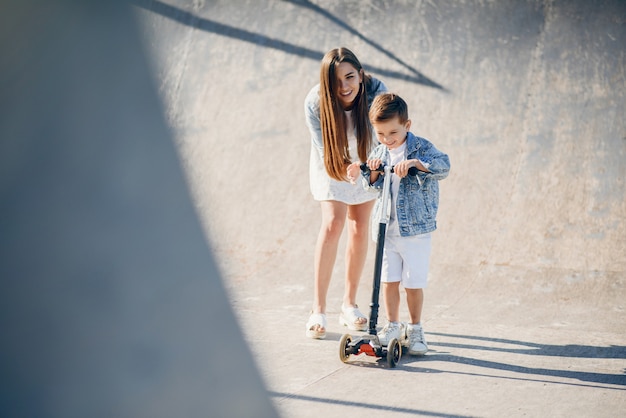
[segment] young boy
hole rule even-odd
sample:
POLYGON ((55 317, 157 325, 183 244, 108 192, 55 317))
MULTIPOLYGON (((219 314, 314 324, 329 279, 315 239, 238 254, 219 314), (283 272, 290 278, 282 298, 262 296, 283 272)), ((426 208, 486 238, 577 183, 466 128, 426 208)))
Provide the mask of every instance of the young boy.
MULTIPOLYGON (((375 98, 370 108, 369 117, 380 144, 371 153, 367 162, 368 170, 362 174, 366 188, 380 190, 383 183, 383 174, 375 170, 384 165, 392 166, 390 216, 387 227, 383 254, 381 278, 384 304, 388 322, 378 333, 381 344, 386 345, 393 338, 397 338, 404 346, 408 346, 408 353, 414 355, 424 355, 428 350, 421 322, 421 315, 424 297, 423 290, 426 286, 431 248, 431 232, 435 230, 439 196, 438 181, 447 177, 450 167, 448 156, 435 148, 428 140, 416 136, 410 132, 411 122, 408 117, 407 103, 394 93, 384 93, 375 98), (400 322, 400 284, 405 289, 410 321, 407 325, 400 322), (420 170, 416 176, 407 174, 411 166, 420 170)), ((382 193, 374 209, 373 221, 377 223, 380 217, 382 193)), ((359 173, 352 169, 348 174, 348 178, 356 178, 359 173)), ((377 229, 373 228, 374 241, 377 236, 377 229)))

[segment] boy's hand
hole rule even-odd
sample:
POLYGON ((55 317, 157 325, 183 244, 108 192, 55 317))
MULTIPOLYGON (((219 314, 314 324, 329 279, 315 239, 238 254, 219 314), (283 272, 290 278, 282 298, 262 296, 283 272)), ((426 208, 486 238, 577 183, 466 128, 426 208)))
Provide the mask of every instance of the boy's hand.
POLYGON ((382 164, 382 160, 380 159, 371 159, 366 162, 366 163, 368 167, 370 170, 370 184, 372 184, 376 182, 378 178, 381 173, 377 171, 374 171, 380 168, 382 164))
POLYGON ((377 170, 382 164, 382 160, 380 159, 371 159, 367 161, 367 165, 370 170, 373 171, 377 170))
POLYGON ((408 172, 410 168, 414 167, 423 172, 430 172, 418 159, 412 159, 410 160, 406 160, 402 161, 394 166, 394 172, 398 177, 402 178, 408 175, 408 172))
POLYGON ((409 168, 413 167, 415 166, 414 161, 416 160, 405 160, 400 162, 394 166, 394 172, 399 178, 403 178, 408 175, 409 168))

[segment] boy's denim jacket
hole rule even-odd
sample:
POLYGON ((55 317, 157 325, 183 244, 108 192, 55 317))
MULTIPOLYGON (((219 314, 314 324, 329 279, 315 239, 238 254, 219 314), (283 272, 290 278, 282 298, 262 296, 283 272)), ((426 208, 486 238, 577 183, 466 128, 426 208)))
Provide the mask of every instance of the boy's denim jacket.
MULTIPOLYGON (((396 208, 397 220, 401 236, 411 236, 431 232, 436 229, 436 218, 439 202, 439 190, 438 181, 447 177, 450 169, 450 164, 448 155, 440 151, 430 142, 409 132, 407 136, 407 145, 405 159, 418 159, 431 173, 420 171, 417 176, 408 175, 401 180, 396 201, 396 208)), ((370 172, 367 170, 362 173, 362 181, 366 189, 376 191, 380 193, 374 208, 373 225, 377 225, 380 219, 382 207, 381 202, 382 198, 383 176, 379 176, 376 182, 370 185, 369 180, 370 172)), ((385 166, 389 164, 390 158, 388 148, 381 143, 371 152, 369 159, 380 158, 385 166)), ((372 234, 375 242, 377 238, 377 228, 372 228, 372 234)))

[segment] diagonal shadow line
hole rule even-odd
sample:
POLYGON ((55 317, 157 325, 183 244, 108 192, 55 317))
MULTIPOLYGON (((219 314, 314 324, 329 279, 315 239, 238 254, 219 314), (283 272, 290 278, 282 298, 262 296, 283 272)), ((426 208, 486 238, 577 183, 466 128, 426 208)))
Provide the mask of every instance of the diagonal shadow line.
POLYGON ((537 368, 491 361, 458 356, 444 355, 431 355, 425 357, 420 361, 442 361, 479 367, 489 369, 499 370, 529 375, 564 378, 599 384, 606 384, 626 386, 626 375, 611 374, 569 370, 564 370, 537 368))
POLYGON ((435 417, 456 417, 463 418, 468 416, 458 415, 453 415, 409 408, 388 406, 369 403, 356 402, 325 398, 311 396, 268 391, 269 395, 273 397, 288 399, 293 399, 312 402, 317 402, 325 404, 332 404, 353 407, 358 407, 375 410, 384 411, 390 411, 415 415, 435 417))
MULTIPOLYGON (((131 0, 131 4, 188 26, 207 32, 213 33, 281 51, 320 62, 324 55, 322 52, 299 46, 263 35, 220 23, 209 19, 203 18, 181 9, 156 0, 131 0)), ((447 91, 444 87, 421 74, 411 75, 374 66, 363 65, 369 71, 387 77, 415 83, 442 90, 447 91)))
POLYGON ((570 344, 564 345, 557 345, 541 344, 500 338, 472 336, 432 332, 427 333, 433 335, 463 339, 501 343, 525 348, 486 347, 473 344, 445 343, 440 342, 432 344, 444 347, 475 349, 487 351, 510 352, 510 353, 543 356, 582 358, 626 359, 626 346, 619 346, 613 345, 606 347, 583 345, 570 344))
MULTIPOLYGON (((598 389, 621 391, 626 391, 626 389, 624 388, 609 386, 603 386, 606 385, 611 385, 615 383, 607 383, 601 382, 596 384, 590 383, 577 383, 557 381, 538 378, 520 377, 508 376, 482 373, 458 371, 459 370, 443 370, 432 368, 420 367, 410 371, 415 373, 448 374, 487 378, 494 379, 529 382, 535 382, 553 385, 579 387, 598 389)), ((448 360, 438 360, 443 362, 448 360)))
MULTIPOLYGON (((433 346, 452 348, 458 348, 507 353, 528 355, 535 356, 546 356, 576 358, 601 359, 626 359, 626 347, 618 346, 603 347, 579 345, 538 345, 527 348, 513 348, 491 347, 482 346, 474 344, 442 343, 432 343, 433 346)), ((509 344, 516 344, 512 340, 509 344)))
POLYGON ((376 42, 368 38, 352 27, 323 8, 315 4, 308 0, 283 0, 283 1, 307 8, 323 16, 340 27, 359 38, 385 55, 398 63, 413 73, 418 76, 423 77, 421 73, 376 42))

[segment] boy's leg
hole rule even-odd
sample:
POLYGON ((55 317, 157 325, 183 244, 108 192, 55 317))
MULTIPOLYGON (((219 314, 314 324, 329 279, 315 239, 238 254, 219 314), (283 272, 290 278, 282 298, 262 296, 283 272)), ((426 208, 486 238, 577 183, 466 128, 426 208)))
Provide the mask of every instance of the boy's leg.
POLYGON ((408 347, 409 354, 414 355, 424 355, 428 350, 427 343, 424 334, 423 328, 421 324, 421 315, 424 296, 423 289, 419 288, 417 289, 405 289, 407 296, 407 302, 409 310, 410 322, 406 327, 406 338, 403 343, 408 347))
POLYGON ((424 294, 423 289, 405 289, 406 292, 407 304, 409 311, 410 320, 410 324, 416 324, 420 323, 421 319, 422 307, 423 309, 424 294))
POLYGON ((383 298, 383 303, 385 307, 388 322, 400 322, 400 286, 402 277, 403 265, 403 261, 401 256, 396 249, 396 238, 392 237, 386 237, 383 252, 381 271, 381 282, 383 298))
POLYGON ((402 285, 406 292, 407 305, 409 310, 410 324, 416 324, 421 321, 421 317, 423 305, 424 295, 423 289, 427 286, 429 265, 431 249, 431 233, 409 237, 403 239, 399 250, 402 255, 403 264, 402 281, 402 285))
POLYGON ((387 316, 387 320, 390 322, 400 322, 400 292, 399 290, 400 282, 392 282, 390 283, 382 283, 383 289, 383 296, 385 308, 387 316))
POLYGON ((395 338, 399 341, 403 341, 405 332, 404 325, 399 321, 400 299, 400 294, 399 290, 400 282, 390 282, 388 283, 382 283, 382 290, 384 303, 388 321, 382 329, 377 333, 380 343, 384 346, 388 345, 391 340, 395 338))
POLYGON ((405 289, 407 297, 407 305, 409 310, 410 322, 406 327, 404 345, 408 346, 408 352, 412 355, 422 355, 426 353, 428 349, 421 322, 421 318, 424 298, 424 293, 423 289, 427 284, 429 261, 431 249, 431 234, 425 234, 412 237, 402 242, 407 245, 404 248, 403 259, 405 262, 405 270, 403 273, 403 285, 405 289))
POLYGON ((381 281, 383 300, 388 322, 378 333, 379 340, 382 345, 387 345, 394 337, 400 341, 404 340, 404 327, 400 320, 400 282, 402 270, 402 261, 398 253, 395 251, 393 239, 388 238, 385 242, 385 247, 383 253, 381 281))

